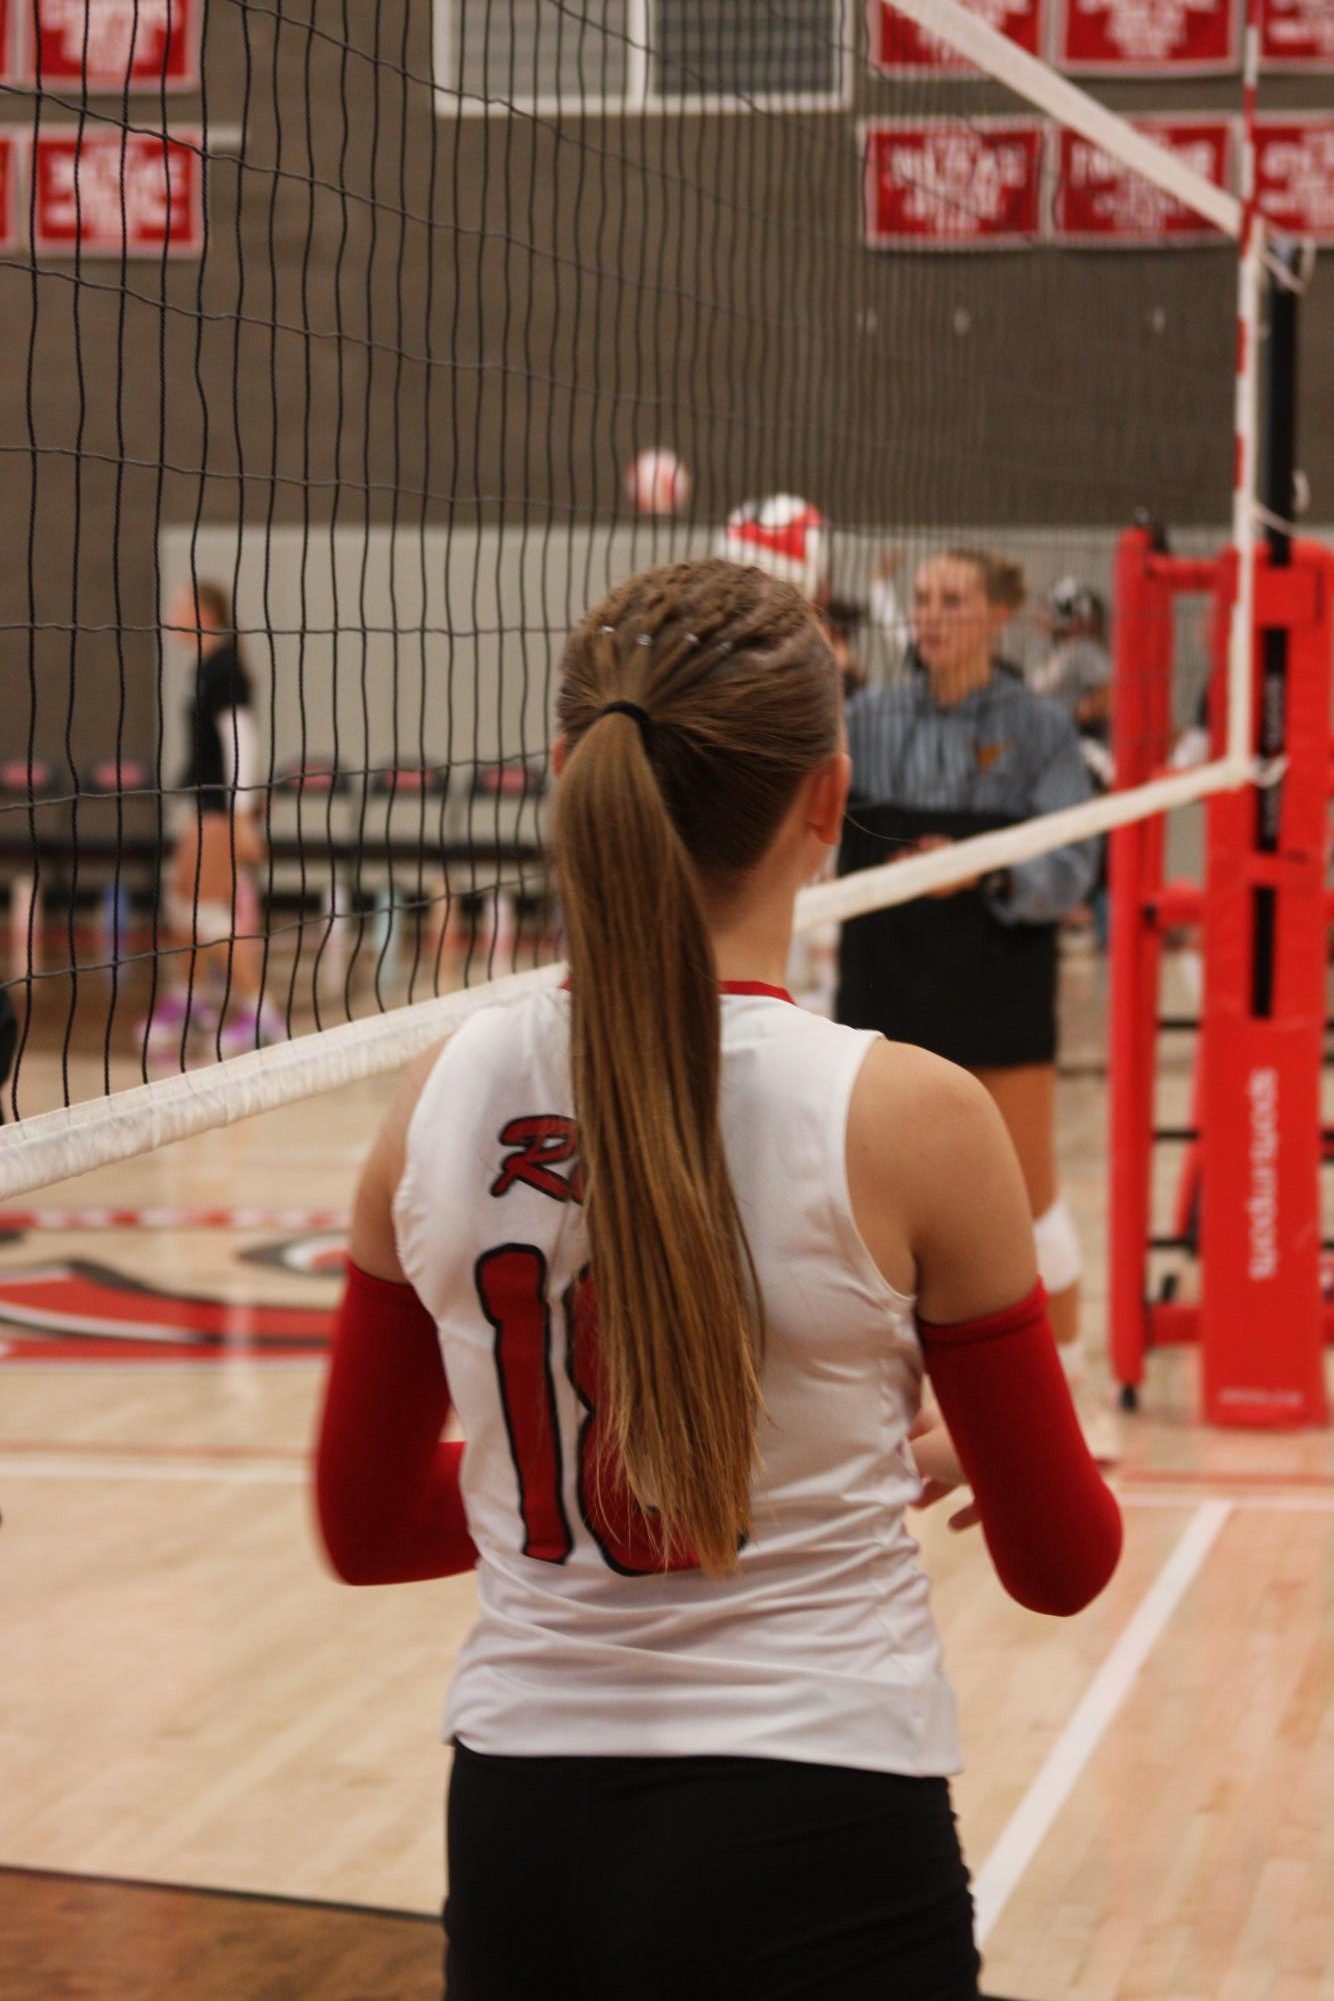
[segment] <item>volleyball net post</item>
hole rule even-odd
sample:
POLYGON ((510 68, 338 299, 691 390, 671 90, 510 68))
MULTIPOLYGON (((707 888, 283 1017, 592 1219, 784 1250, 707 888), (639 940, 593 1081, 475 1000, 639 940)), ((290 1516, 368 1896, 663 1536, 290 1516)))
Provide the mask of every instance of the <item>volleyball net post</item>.
POLYGON ((1258 760, 1259 785, 1207 800, 1203 881, 1168 880, 1161 822, 1122 828, 1112 838, 1109 1334, 1113 1371, 1130 1407, 1154 1348, 1199 1343, 1204 1418, 1228 1426, 1295 1426, 1325 1423, 1324 1347, 1334 1336, 1334 1314, 1323 1293, 1321 1084, 1326 1024, 1329 835, 1331 658, 1334 653, 1334 555, 1292 537, 1297 260, 1278 248, 1268 285, 1259 521, 1267 528, 1245 588, 1235 548, 1209 561, 1174 558, 1146 528, 1125 535, 1118 555, 1114 741, 1119 783, 1146 779, 1170 751, 1175 602, 1183 593, 1212 595, 1212 735, 1235 734, 1236 606, 1246 602, 1246 752, 1258 760), (1203 1009, 1198 1021, 1161 1011, 1164 939, 1182 930, 1203 935, 1203 1009), (1198 1030, 1190 1113, 1184 1125, 1156 1122, 1158 1055, 1164 1037, 1198 1030), (1159 1146, 1180 1149, 1170 1222, 1155 1229, 1153 1193, 1159 1146), (1183 1260, 1199 1260, 1196 1297, 1182 1294, 1183 1260))
POLYGON ((1333 1326, 1322 1297, 1321 1192, 1321 1089, 1327 980, 1330 663, 1334 558, 1315 545, 1296 543, 1282 565, 1266 550, 1255 577, 1256 706, 1268 755, 1283 760, 1283 776, 1252 794, 1219 795, 1208 807, 1204 935, 1205 973, 1201 1063, 1200 1326, 1204 1415, 1213 1423, 1298 1426, 1327 1420, 1322 1348, 1333 1326), (1270 667, 1277 640, 1283 644, 1285 689, 1278 712, 1270 667))

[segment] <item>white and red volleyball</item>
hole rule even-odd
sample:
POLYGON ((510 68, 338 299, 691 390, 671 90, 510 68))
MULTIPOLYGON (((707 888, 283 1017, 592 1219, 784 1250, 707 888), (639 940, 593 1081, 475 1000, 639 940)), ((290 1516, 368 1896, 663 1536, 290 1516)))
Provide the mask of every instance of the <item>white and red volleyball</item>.
POLYGON ((638 513, 649 515, 666 515, 681 511, 689 501, 690 477, 688 470, 674 451, 665 447, 653 447, 641 451, 627 469, 625 483, 627 498, 638 513))
POLYGON ((743 504, 730 514, 717 544, 717 554, 737 563, 757 566, 778 579, 793 584, 815 602, 827 593, 829 581, 829 526, 818 508, 798 496, 782 494, 743 504))

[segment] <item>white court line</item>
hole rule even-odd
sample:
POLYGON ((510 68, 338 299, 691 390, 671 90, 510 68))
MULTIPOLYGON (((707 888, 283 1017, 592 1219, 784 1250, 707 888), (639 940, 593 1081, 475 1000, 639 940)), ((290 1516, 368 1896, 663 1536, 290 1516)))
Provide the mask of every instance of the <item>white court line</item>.
POLYGON ((1174 1550, 1112 1648, 974 1880, 975 1932, 979 1947, 986 1940, 1189 1585, 1193 1581, 1234 1506, 1231 1500, 1213 1499, 1198 1506, 1174 1550))
POLYGON ((246 1485, 306 1485, 311 1478, 310 1467, 305 1463, 282 1465, 186 1459, 166 1461, 126 1460, 112 1456, 71 1459, 58 1455, 0 1455, 0 1478, 51 1480, 95 1480, 102 1484, 119 1481, 176 1482, 207 1481, 246 1485))
POLYGON ((1198 1487, 1175 1489, 1165 1488, 1131 1493, 1117 1489, 1117 1498, 1123 1509, 1171 1509, 1194 1508, 1204 1499, 1219 1498, 1244 1511, 1265 1511, 1325 1513, 1334 1512, 1334 1493, 1290 1488, 1273 1492, 1259 1491, 1229 1491, 1215 1496, 1203 1495, 1198 1487))

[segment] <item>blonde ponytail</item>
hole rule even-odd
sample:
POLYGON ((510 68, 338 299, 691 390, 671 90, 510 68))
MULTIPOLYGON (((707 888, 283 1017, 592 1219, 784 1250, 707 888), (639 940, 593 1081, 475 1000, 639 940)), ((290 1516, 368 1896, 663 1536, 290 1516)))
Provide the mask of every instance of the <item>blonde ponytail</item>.
POLYGON ((755 572, 715 561, 646 573, 591 614, 566 648, 560 710, 569 756, 559 785, 555 839, 570 962, 572 1076, 582 1166, 588 1254, 596 1300, 606 1451, 623 1465, 632 1495, 653 1522, 664 1563, 688 1550, 713 1575, 731 1569, 748 1528, 760 1398, 761 1304, 725 1160, 719 1118, 720 1004, 703 896, 726 892, 766 849, 803 773, 837 748, 837 693, 834 659, 810 610, 796 592, 755 572))

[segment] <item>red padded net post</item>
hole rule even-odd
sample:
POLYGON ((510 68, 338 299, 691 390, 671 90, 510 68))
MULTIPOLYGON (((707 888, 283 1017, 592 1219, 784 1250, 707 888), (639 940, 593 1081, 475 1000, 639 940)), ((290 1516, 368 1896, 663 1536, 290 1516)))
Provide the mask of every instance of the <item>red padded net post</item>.
POLYGON ((1285 770, 1277 851, 1261 852, 1256 841, 1256 797, 1250 790, 1218 796, 1209 808, 1205 918, 1205 995, 1202 1088, 1203 1140, 1201 1338, 1205 1418, 1227 1425, 1298 1426, 1326 1421, 1323 1360, 1326 1314, 1321 1291, 1321 1077, 1325 1022, 1331 650, 1334 646, 1334 558, 1314 545, 1296 544, 1290 567, 1258 566, 1256 588, 1257 664, 1261 634, 1280 627, 1288 636, 1285 770), (1257 891, 1273 894, 1272 980, 1266 997, 1257 976, 1257 891))

